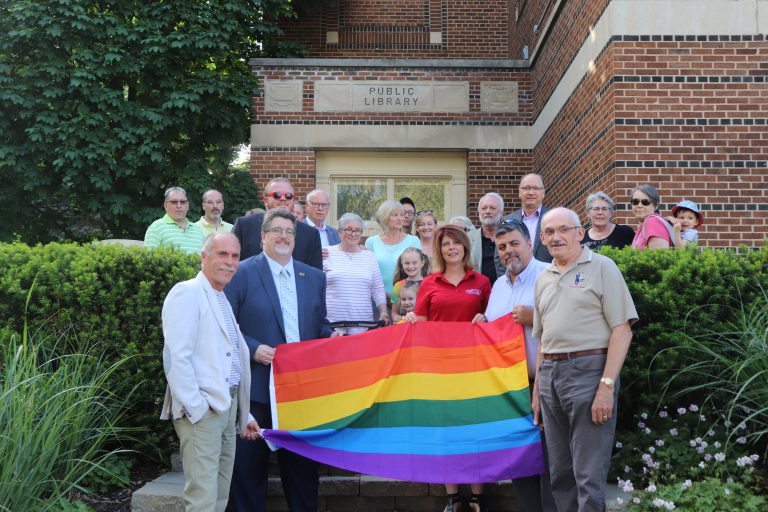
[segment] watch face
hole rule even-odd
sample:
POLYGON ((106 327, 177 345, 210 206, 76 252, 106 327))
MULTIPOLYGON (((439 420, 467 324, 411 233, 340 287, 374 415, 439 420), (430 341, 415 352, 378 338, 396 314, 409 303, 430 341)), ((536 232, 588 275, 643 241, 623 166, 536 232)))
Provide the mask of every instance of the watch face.
POLYGON ((603 378, 602 377, 601 382, 608 386, 612 386, 613 384, 613 379, 609 378, 603 378))

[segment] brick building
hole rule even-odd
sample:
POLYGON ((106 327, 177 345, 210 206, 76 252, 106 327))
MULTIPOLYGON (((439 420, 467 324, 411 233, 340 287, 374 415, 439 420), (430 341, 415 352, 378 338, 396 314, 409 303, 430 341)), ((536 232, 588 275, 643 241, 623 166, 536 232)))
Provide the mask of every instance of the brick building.
POLYGON ((467 212, 476 221, 476 203, 485 192, 498 191, 505 199, 507 212, 520 207, 516 185, 523 174, 534 171, 545 176, 548 206, 565 205, 583 214, 585 196, 598 189, 609 193, 617 204, 616 221, 636 226, 627 205, 629 190, 637 183, 650 182, 660 189, 663 213, 683 197, 702 203, 706 221, 699 240, 706 246, 762 245, 768 233, 768 83, 768 0, 398 0, 339 0, 300 10, 298 18, 284 23, 285 39, 304 44, 310 53, 303 59, 253 59, 252 68, 263 84, 253 101, 251 170, 259 187, 279 174, 293 179, 300 195, 317 186, 332 192, 332 222, 348 209, 368 217, 382 199, 410 195, 417 198, 417 209, 430 206, 443 219, 467 212))

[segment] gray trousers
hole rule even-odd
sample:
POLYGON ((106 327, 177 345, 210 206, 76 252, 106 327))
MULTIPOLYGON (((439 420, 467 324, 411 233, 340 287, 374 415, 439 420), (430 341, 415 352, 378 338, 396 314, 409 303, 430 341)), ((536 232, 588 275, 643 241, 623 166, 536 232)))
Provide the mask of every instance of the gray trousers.
POLYGON ((237 407, 237 393, 233 392, 232 404, 229 411, 217 413, 209 409, 198 422, 193 424, 185 417, 174 420, 173 424, 179 438, 185 481, 183 492, 186 512, 224 512, 228 501, 235 454, 237 407))
MULTIPOLYGON (((557 510, 552 493, 549 475, 549 467, 545 432, 542 428, 541 435, 542 450, 544 450, 545 474, 515 479, 512 482, 516 497, 517 508, 518 512, 557 512, 557 510)), ((533 391, 533 381, 529 381, 529 391, 533 391)))
POLYGON ((594 355, 559 361, 543 360, 539 372, 539 385, 544 427, 546 431, 552 492, 559 512, 603 512, 605 508, 605 489, 616 424, 618 380, 614 392, 614 407, 611 419, 603 425, 597 425, 592 422, 591 407, 604 369, 606 355, 594 355))

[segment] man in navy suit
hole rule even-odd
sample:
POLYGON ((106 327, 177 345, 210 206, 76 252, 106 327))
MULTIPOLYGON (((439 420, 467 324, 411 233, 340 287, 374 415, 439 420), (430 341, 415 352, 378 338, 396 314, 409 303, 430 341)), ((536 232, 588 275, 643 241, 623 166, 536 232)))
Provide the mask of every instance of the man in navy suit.
POLYGON ((521 180, 519 190, 519 195, 523 207, 504 218, 523 222, 528 229, 534 244, 533 248, 534 256, 537 260, 549 263, 552 259, 547 247, 541 241, 540 234, 541 220, 544 214, 550 210, 542 205, 545 195, 545 189, 542 176, 532 173, 524 176, 521 180))
MULTIPOLYGON (((264 214, 256 214, 237 218, 232 232, 237 236, 241 244, 241 250, 240 259, 242 260, 262 252, 262 227, 264 214)), ((304 223, 299 223, 296 227, 295 247, 293 253, 293 259, 322 270, 322 258, 320 236, 317 230, 304 223)), ((296 196, 292 185, 286 178, 275 178, 266 185, 263 200, 267 211, 277 208, 292 212, 296 196)))
POLYGON ((329 246, 340 244, 340 237, 337 229, 326 224, 325 221, 328 215, 330 206, 330 197, 326 192, 320 189, 316 189, 309 193, 306 198, 307 210, 307 215, 304 222, 308 225, 318 230, 320 237, 322 248, 324 249, 329 246))
MULTIPOLYGON (((264 217, 261 240, 263 252, 241 262, 238 272, 225 290, 236 319, 240 326, 250 353, 251 381, 250 412, 262 428, 272 428, 269 388, 270 367, 278 344, 323 338, 335 335, 326 318, 325 288, 326 284, 324 272, 292 259, 296 229, 300 224, 287 209, 275 208, 268 211, 264 217)), ((251 442, 237 440, 237 444, 230 501, 237 512, 266 511, 269 449, 263 439, 251 442)), ((283 488, 291 512, 317 512, 318 496, 319 481, 317 463, 282 448, 277 454, 283 488)))

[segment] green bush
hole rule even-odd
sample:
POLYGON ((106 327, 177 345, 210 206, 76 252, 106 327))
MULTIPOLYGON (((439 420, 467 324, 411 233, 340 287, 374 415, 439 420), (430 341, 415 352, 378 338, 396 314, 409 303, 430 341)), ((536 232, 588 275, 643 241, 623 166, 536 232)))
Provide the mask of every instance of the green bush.
POLYGON ((86 346, 70 333, 60 336, 26 335, 19 336, 11 335, 0 339, 0 450, 3 460, 0 470, 0 510, 18 512, 42 512, 61 509, 71 493, 82 489, 81 483, 91 472, 101 469, 117 452, 109 447, 110 442, 125 433, 119 426, 132 399, 132 389, 126 380, 119 384, 113 377, 128 360, 118 357, 112 362, 95 346, 86 346), (62 350, 63 345, 69 345, 70 350, 62 350), (67 351, 72 353, 55 355, 67 351))
MULTIPOLYGON (((706 333, 726 331, 734 318, 734 306, 750 304, 762 296, 762 291, 768 281, 768 252, 764 249, 739 254, 725 250, 698 249, 636 252, 630 249, 618 250, 607 248, 603 253, 615 260, 622 271, 638 311, 639 320, 633 327, 633 340, 621 376, 621 392, 619 404, 619 428, 633 429, 633 417, 644 411, 655 411, 662 401, 666 383, 677 376, 668 392, 673 393, 701 382, 694 374, 677 375, 690 364, 692 340, 706 333)), ((704 389, 686 398, 702 403, 708 392, 704 389)), ((716 403, 716 407, 724 409, 729 405, 716 403)))
MULTIPOLYGON (((152 251, 111 246, 85 246, 54 244, 32 247, 19 244, 0 245, 0 330, 21 332, 26 294, 37 275, 38 281, 29 308, 29 321, 32 326, 46 325, 55 332, 64 332, 74 324, 81 337, 104 343, 110 356, 139 355, 114 374, 117 381, 136 379, 138 386, 128 424, 140 429, 136 434, 143 443, 139 448, 150 455, 165 457, 176 443, 171 425, 158 419, 166 383, 162 366, 162 336, 160 314, 164 298, 174 283, 193 277, 199 268, 199 258, 164 249, 152 251)), ((764 249, 741 254, 716 250, 636 251, 607 249, 604 253, 616 260, 624 275, 641 317, 633 329, 634 337, 622 375, 619 428, 633 429, 632 418, 644 411, 654 411, 660 402, 664 384, 688 364, 690 336, 722 330, 732 318, 734 304, 749 304, 761 293, 760 284, 768 283, 768 252, 764 249)), ((674 385, 680 389, 696 383, 693 376, 677 379, 674 385)))
MULTIPOLYGON (((26 295, 37 278, 26 313, 31 332, 44 325, 45 332, 55 336, 69 332, 76 332, 80 343, 99 346, 108 360, 113 361, 128 357, 128 361, 113 372, 109 382, 116 388, 126 382, 136 386, 129 415, 124 420, 123 426, 136 427, 135 437, 140 445, 134 447, 155 458, 165 458, 176 439, 170 423, 159 420, 165 385, 161 354, 162 350, 161 308, 165 296, 175 283, 193 277, 199 268, 199 256, 187 255, 168 249, 148 251, 142 248, 64 244, 53 244, 31 247, 21 244, 0 244, 0 288, 3 292, 0 302, 0 332, 21 333, 24 327, 26 295)), ((73 345, 59 344, 57 350, 64 353, 72 351, 73 345)))

